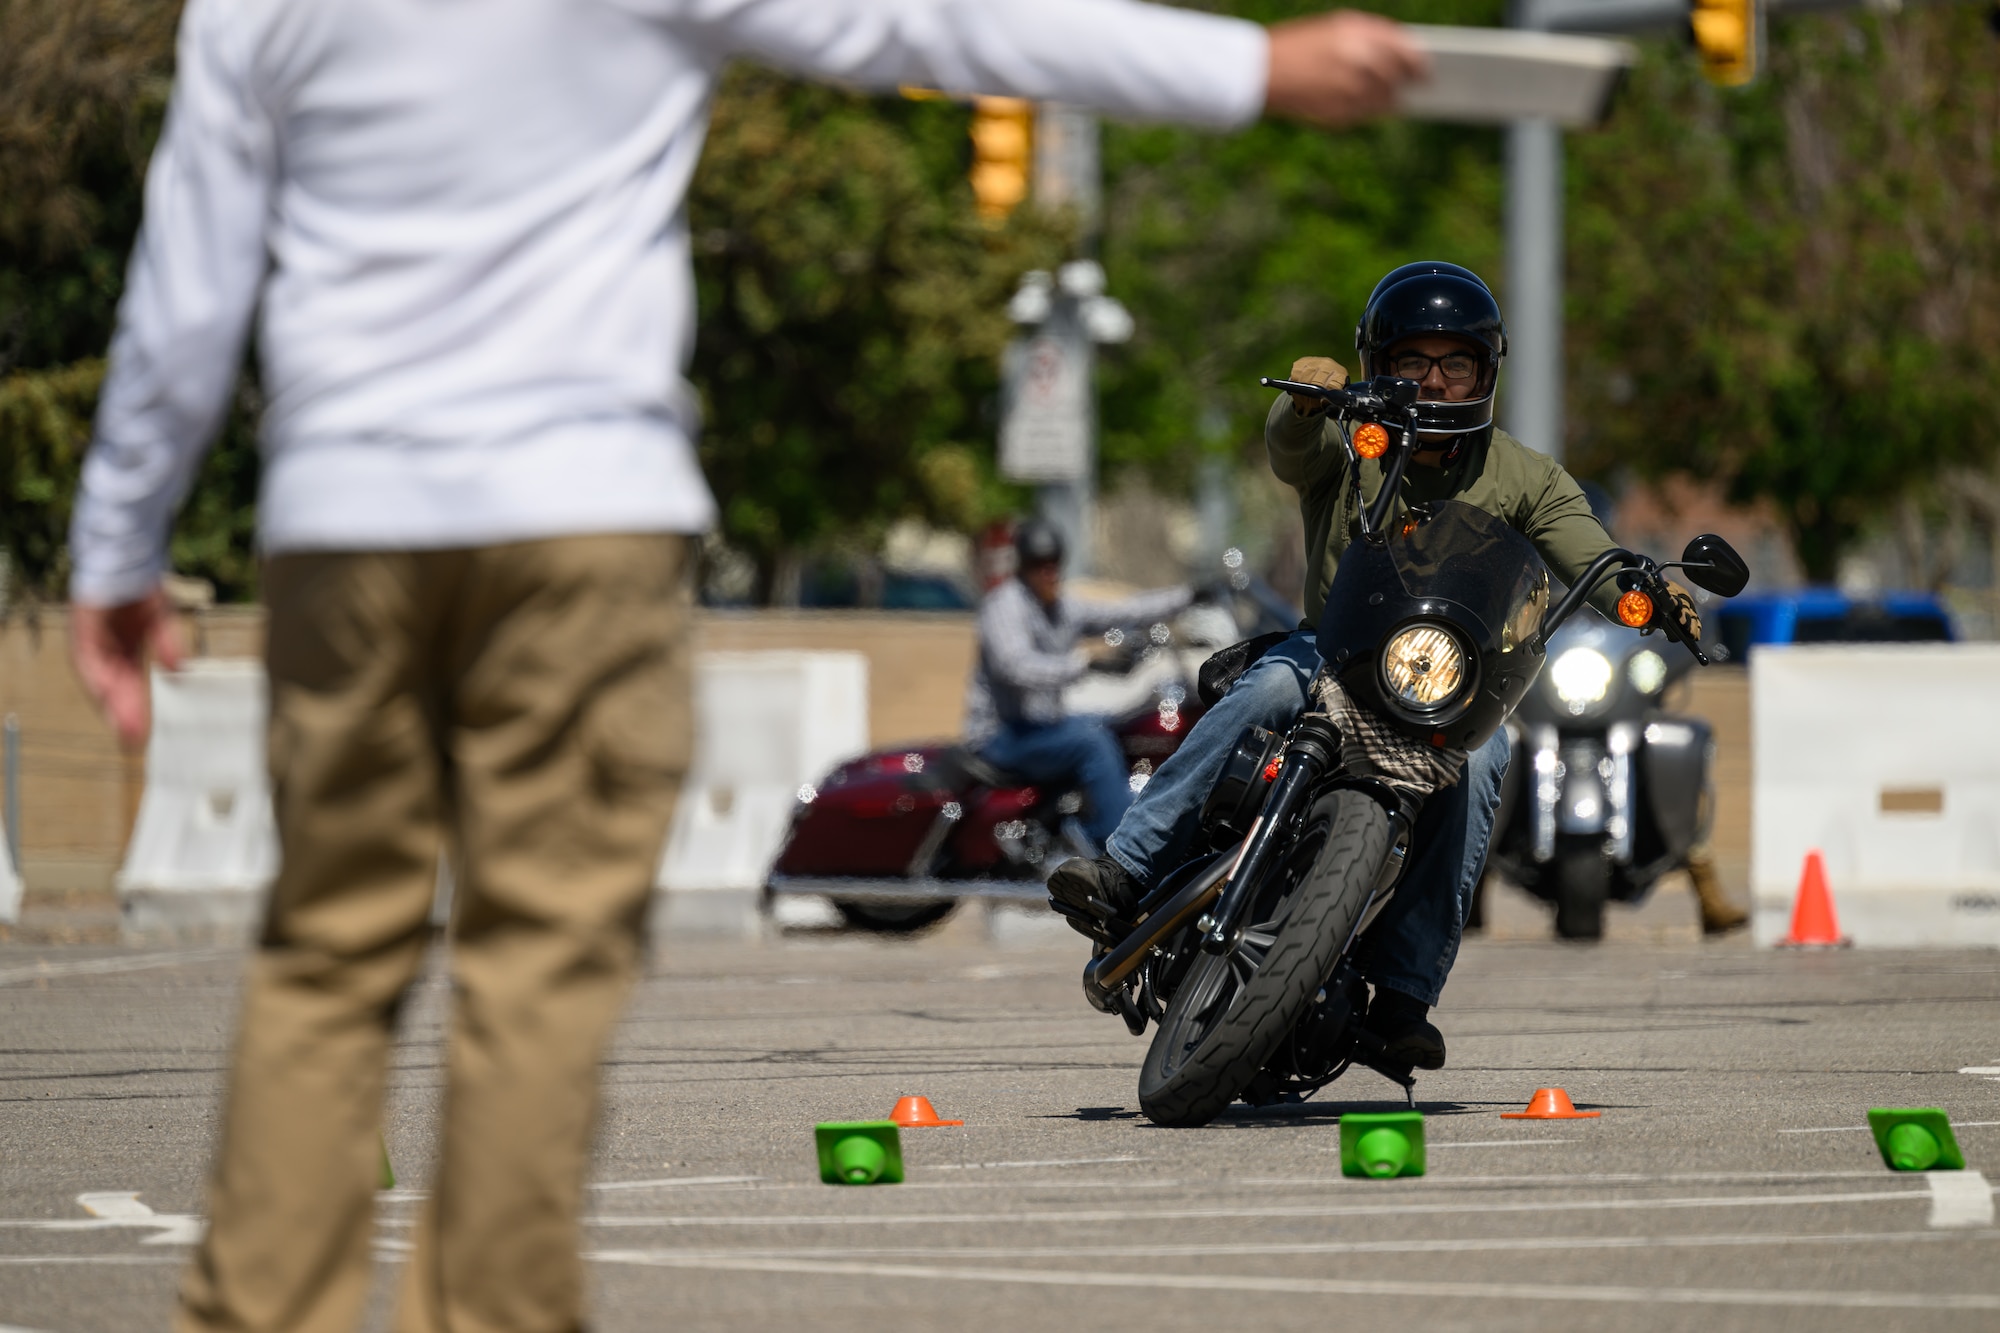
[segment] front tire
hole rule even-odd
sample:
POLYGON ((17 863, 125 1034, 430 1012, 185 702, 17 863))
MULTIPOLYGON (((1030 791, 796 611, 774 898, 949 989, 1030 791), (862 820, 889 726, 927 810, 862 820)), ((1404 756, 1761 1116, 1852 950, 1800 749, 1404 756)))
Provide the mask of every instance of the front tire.
POLYGON ((1392 821, 1381 805, 1363 793, 1340 789, 1321 799, 1311 809, 1302 832, 1246 910, 1251 922, 1235 955, 1198 954, 1170 1000, 1140 1073, 1139 1092, 1142 1113, 1161 1126, 1190 1127, 1209 1123, 1234 1100, 1293 1029, 1332 969, 1367 905, 1389 850, 1392 821))
POLYGON ((1602 939, 1604 908, 1609 893, 1610 867, 1599 844, 1594 840, 1584 845, 1562 849, 1556 868, 1556 903, 1555 928, 1558 936, 1565 940, 1596 941, 1602 939))

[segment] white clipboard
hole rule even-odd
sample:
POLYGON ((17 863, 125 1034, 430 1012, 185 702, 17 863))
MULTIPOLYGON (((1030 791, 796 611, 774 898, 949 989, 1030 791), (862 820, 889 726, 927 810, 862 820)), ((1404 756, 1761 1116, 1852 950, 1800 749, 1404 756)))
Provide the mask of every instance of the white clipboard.
POLYGON ((1417 119, 1489 124, 1528 118, 1548 119, 1566 127, 1587 127, 1601 122, 1623 71, 1637 61, 1637 49, 1628 42, 1592 37, 1481 27, 1409 25, 1408 32, 1429 55, 1434 72, 1426 83, 1408 85, 1399 100, 1399 113, 1417 119))

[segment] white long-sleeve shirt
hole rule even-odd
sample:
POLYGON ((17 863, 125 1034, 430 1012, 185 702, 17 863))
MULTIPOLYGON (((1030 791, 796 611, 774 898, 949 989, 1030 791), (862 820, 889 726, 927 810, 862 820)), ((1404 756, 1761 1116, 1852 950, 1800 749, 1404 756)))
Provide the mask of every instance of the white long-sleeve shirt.
POLYGON ((902 83, 1070 102, 1124 117, 1233 127, 1261 109, 1267 54, 1264 31, 1244 21, 1114 0, 190 0, 181 25, 176 86, 146 184, 145 206, 72 528, 73 598, 97 605, 133 600, 157 585, 172 519, 223 416, 254 318, 266 401, 259 539, 264 551, 446 548, 596 531, 702 531, 715 510, 693 454, 696 408, 686 381, 695 305, 684 205, 718 71, 735 54, 873 89, 902 83))

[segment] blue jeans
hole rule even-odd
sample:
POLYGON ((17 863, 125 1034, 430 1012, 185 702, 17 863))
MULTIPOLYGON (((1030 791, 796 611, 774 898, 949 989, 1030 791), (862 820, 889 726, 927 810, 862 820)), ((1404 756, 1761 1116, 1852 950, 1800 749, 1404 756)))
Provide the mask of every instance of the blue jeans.
POLYGON ((979 749, 981 756, 991 763, 1039 783, 1076 782, 1084 791, 1086 806, 1081 826, 1100 848, 1122 820, 1133 800, 1126 763, 1120 746, 1102 718, 1076 716, 1045 724, 1019 724, 1006 726, 979 749))
MULTIPOLYGON (((1510 752, 1504 728, 1470 757, 1460 782, 1433 795, 1424 805, 1412 837, 1413 858, 1394 897, 1357 948, 1357 964, 1369 982, 1435 1005, 1457 954, 1463 925, 1485 856, 1510 752)), ((1183 862, 1201 845, 1200 810, 1236 739, 1250 725, 1285 731, 1305 706, 1307 688, 1320 665, 1314 633, 1300 630, 1265 654, 1192 729, 1178 750, 1158 768, 1108 842, 1106 851, 1144 887, 1183 862)))

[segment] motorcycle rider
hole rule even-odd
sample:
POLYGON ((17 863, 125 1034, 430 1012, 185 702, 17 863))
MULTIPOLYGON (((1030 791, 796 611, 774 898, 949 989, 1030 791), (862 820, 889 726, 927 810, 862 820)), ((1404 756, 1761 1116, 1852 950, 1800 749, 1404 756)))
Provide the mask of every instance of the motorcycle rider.
POLYGON ((1014 540, 1017 571, 986 594, 979 611, 979 651, 966 696, 966 740, 987 762, 1037 783, 1078 785, 1087 802, 1081 825, 1095 846, 1102 847, 1130 804, 1132 793, 1123 752, 1103 717, 1065 715, 1061 691, 1089 671, 1091 656, 1078 646, 1082 638, 1128 624, 1154 622, 1180 612, 1194 596, 1187 588, 1161 589, 1115 603, 1082 601, 1062 595, 1064 543, 1060 532, 1044 519, 1032 518, 1019 524, 1014 540))
MULTIPOLYGON (((1402 505, 1454 499, 1486 509, 1529 538, 1556 577, 1572 581, 1613 544, 1577 484, 1555 461, 1493 427, 1494 393, 1507 342, 1499 307, 1480 277, 1457 265, 1428 260, 1396 268, 1376 285, 1356 329, 1362 376, 1392 375, 1420 382, 1418 447, 1400 487, 1402 505)), ((1360 487, 1323 400, 1280 393, 1267 416, 1265 440, 1273 472, 1299 492, 1307 536, 1308 614, 1296 631, 1257 658, 1155 773, 1098 858, 1067 860, 1050 879, 1051 905, 1087 934, 1110 913, 1121 914, 1195 849, 1204 800, 1239 735, 1251 725, 1284 731, 1304 707, 1307 687, 1319 666, 1314 622, 1363 506, 1380 490, 1386 459, 1360 464, 1360 487)), ((1427 800, 1411 837, 1411 861, 1395 896, 1362 942, 1356 961, 1374 991, 1363 1023, 1384 1042, 1389 1057, 1417 1068, 1441 1069, 1447 1056, 1443 1036, 1427 1018, 1453 965, 1469 900, 1481 870, 1510 752, 1503 729, 1470 757, 1460 780, 1427 800)), ((1346 370, 1333 358, 1311 355, 1294 362, 1292 380, 1338 388, 1346 384, 1346 370)), ((1700 634, 1693 599, 1671 583, 1672 613, 1692 636, 1700 634)), ((1610 616, 1620 592, 1607 580, 1591 601, 1610 616)))

